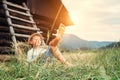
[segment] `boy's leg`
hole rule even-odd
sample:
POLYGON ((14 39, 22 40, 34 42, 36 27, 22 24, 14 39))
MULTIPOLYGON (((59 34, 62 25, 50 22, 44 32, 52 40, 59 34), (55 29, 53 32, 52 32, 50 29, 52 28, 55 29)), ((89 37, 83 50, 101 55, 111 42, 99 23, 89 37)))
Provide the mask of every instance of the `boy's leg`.
POLYGON ((55 48, 58 44, 60 40, 59 36, 58 38, 57 36, 56 38, 51 41, 50 40, 49 46, 54 46, 55 48))
POLYGON ((51 49, 54 56, 62 63, 70 66, 71 64, 68 62, 66 60, 62 54, 61 54, 60 50, 56 47, 51 46, 51 49))
POLYGON ((64 32, 65 28, 66 27, 59 27, 59 31, 57 37, 50 42, 49 45, 51 49, 54 56, 61 62, 67 65, 71 66, 71 64, 65 60, 65 59, 58 48, 57 47, 58 44, 64 32))
POLYGON ((51 41, 50 41, 49 45, 52 46, 56 47, 58 44, 60 40, 64 33, 65 27, 60 26, 58 30, 58 32, 56 38, 51 41))
POLYGON ((60 60, 60 62, 64 63, 65 61, 65 59, 62 55, 58 48, 56 47, 51 46, 51 49, 54 56, 59 60, 60 60))

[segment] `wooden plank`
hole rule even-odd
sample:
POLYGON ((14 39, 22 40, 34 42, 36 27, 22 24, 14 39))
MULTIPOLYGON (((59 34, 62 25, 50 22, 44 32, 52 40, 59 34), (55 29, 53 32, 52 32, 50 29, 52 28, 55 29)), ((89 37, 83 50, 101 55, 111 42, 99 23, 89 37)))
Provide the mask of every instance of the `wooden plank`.
POLYGON ((3 3, 11 6, 16 7, 23 10, 30 10, 28 8, 24 8, 24 7, 10 2, 3 0, 3 3))
POLYGON ((22 25, 14 24, 9 24, 14 27, 19 28, 25 29, 38 31, 40 29, 38 28, 30 27, 22 25))
POLYGON ((40 30, 47 32, 49 29, 49 28, 42 26, 37 26, 41 29, 40 30))
POLYGON ((28 16, 32 16, 32 15, 22 12, 15 10, 9 8, 6 10, 13 12, 23 15, 28 16))
POLYGON ((0 38, 2 37, 6 37, 4 36, 9 37, 12 35, 9 33, 0 32, 0 38))
POLYGON ((25 22, 35 24, 35 23, 29 20, 27 20, 20 18, 13 16, 7 16, 13 19, 19 20, 25 22))
POLYGON ((4 39, 0 39, 0 45, 5 46, 10 45, 12 41, 4 39))
POLYGON ((8 31, 8 33, 6 32, 7 33, 3 32, 0 32, 0 39, 3 40, 1 39, 11 40, 12 42, 11 35, 8 31))
POLYGON ((7 33, 5 32, 9 32, 9 27, 3 26, 0 25, 0 34, 2 32, 7 33))
POLYGON ((20 34, 16 33, 13 35, 20 37, 28 37, 26 38, 30 37, 30 35, 20 34))
POLYGON ((51 25, 53 25, 48 22, 44 21, 40 19, 39 20, 35 20, 35 21, 38 26, 42 26, 46 27, 51 28, 51 25))
POLYGON ((14 34, 15 34, 14 29, 11 25, 10 28, 10 32, 12 36, 12 39, 14 43, 17 43, 16 38, 14 34))
MULTIPOLYGON (((50 29, 46 27, 42 26, 39 26, 40 30, 46 33, 49 31, 50 31, 50 29)), ((57 33, 57 29, 53 29, 52 32, 53 33, 57 33)))
POLYGON ((2 7, 2 9, 0 9, 0 17, 5 17, 5 11, 2 7))
POLYGON ((7 21, 6 18, 0 17, 0 22, 4 22, 7 21))

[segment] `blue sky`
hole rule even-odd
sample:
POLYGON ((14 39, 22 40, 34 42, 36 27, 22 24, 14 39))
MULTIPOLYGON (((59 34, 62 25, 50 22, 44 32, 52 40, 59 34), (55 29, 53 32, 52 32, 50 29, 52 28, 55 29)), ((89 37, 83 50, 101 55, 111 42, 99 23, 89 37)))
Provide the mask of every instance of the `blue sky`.
POLYGON ((75 34, 76 35, 81 38, 86 40, 99 41, 119 41, 120 39, 120 0, 62 0, 63 3, 67 9, 69 13, 69 14, 73 20, 73 22, 76 24, 70 27, 66 28, 66 32, 65 33, 75 34))

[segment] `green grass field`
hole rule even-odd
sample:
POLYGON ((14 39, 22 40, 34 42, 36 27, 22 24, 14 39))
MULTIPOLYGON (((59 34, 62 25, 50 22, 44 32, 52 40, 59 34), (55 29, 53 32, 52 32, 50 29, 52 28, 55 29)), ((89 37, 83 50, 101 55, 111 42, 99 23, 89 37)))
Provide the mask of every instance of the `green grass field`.
POLYGON ((89 50, 83 51, 79 50, 68 52, 63 52, 63 54, 67 60, 73 64, 73 66, 67 66, 62 64, 57 60, 55 60, 51 62, 39 63, 41 62, 32 64, 26 63, 25 58, 25 54, 24 57, 19 58, 19 62, 16 58, 12 57, 10 62, 0 62, 0 80, 120 80, 120 49, 118 48, 111 48, 113 49, 95 50, 89 50))

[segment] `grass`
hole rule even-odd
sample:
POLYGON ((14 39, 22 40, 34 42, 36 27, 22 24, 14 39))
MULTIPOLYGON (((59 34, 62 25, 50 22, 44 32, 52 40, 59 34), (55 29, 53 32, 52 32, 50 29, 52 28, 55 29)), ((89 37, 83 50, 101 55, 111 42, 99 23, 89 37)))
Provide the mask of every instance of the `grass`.
MULTIPOLYGON (((60 62, 55 59, 54 61, 50 62, 46 62, 44 63, 40 62, 33 64, 28 63, 26 62, 25 57, 21 57, 25 59, 22 59, 20 57, 21 61, 19 61, 16 57, 12 58, 10 62, 1 62, 0 65, 0 80, 120 80, 120 49, 118 48, 113 48, 111 49, 93 50, 82 51, 80 50, 68 52, 64 52, 63 54, 67 60, 73 64, 73 66, 71 67, 69 67, 60 63, 60 62)), ((26 56, 26 54, 23 55, 26 56)))

